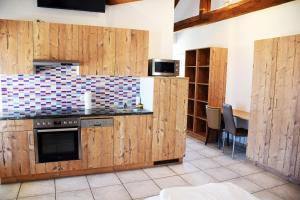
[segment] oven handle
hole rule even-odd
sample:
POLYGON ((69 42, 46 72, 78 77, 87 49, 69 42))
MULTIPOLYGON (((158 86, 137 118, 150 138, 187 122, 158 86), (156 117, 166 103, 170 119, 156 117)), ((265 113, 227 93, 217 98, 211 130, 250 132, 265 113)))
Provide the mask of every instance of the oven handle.
POLYGON ((39 133, 41 133, 50 132, 48 133, 55 132, 64 132, 73 131, 77 131, 80 129, 76 128, 64 128, 62 129, 41 129, 35 130, 39 133))

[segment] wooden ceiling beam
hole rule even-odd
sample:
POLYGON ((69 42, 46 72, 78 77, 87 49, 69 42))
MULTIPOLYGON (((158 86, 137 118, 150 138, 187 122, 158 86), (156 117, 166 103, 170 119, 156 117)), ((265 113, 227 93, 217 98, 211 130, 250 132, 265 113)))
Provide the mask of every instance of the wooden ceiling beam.
MULTIPOLYGON (((174 32, 184 29, 199 25, 203 25, 216 22, 227 19, 235 17, 252 12, 260 10, 285 3, 290 2, 295 0, 243 0, 241 1, 222 8, 215 10, 201 13, 197 16, 192 17, 175 23, 174 26, 174 32)), ((201 10, 201 6, 200 4, 200 8, 201 10)))
POLYGON ((180 0, 175 0, 174 3, 174 7, 175 9, 180 0))
POLYGON ((210 11, 211 9, 211 0, 200 0, 199 15, 203 14, 210 11))
POLYGON ((109 5, 114 5, 127 3, 137 1, 141 1, 139 0, 106 0, 106 4, 109 5))

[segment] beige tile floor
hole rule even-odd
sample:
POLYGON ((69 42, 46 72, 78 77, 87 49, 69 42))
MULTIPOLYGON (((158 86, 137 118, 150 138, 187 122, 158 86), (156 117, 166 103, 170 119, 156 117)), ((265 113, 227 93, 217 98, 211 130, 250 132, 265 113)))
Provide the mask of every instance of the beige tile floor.
POLYGON ((213 145, 206 146, 202 143, 188 137, 186 156, 182 164, 178 164, 147 169, 134 170, 130 171, 83 176, 48 180, 4 185, 0 185, 0 200, 20 199, 25 200, 109 200, 141 200, 147 197, 159 195, 160 189, 177 186, 182 186, 201 185, 213 182, 231 182, 243 188, 262 200, 300 200, 300 186, 292 184, 245 161, 245 152, 237 154, 236 160, 231 159, 229 149, 224 154, 213 145))

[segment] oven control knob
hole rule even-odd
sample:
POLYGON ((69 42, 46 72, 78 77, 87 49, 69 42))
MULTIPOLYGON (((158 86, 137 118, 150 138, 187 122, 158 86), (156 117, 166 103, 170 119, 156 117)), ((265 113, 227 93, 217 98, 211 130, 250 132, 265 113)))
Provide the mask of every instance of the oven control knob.
POLYGON ((75 124, 77 124, 77 121, 72 122, 75 124))
POLYGON ((46 123, 45 122, 42 123, 45 127, 46 123))
POLYGON ((37 122, 37 126, 40 126, 40 124, 41 123, 37 122))
POLYGON ((69 120, 69 124, 72 124, 74 122, 70 121, 69 120))
POLYGON ((50 122, 47 123, 50 127, 51 123, 50 122))
POLYGON ((67 124, 66 120, 65 122, 64 120, 63 124, 67 124))

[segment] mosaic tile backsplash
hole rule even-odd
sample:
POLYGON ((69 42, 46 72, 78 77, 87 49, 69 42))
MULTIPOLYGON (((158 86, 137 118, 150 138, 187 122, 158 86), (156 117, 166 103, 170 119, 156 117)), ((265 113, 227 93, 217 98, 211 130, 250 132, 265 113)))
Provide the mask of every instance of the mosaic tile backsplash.
POLYGON ((84 101, 82 97, 86 91, 92 92, 92 108, 109 108, 118 106, 122 106, 124 102, 136 103, 136 97, 140 95, 140 79, 137 77, 124 76, 120 77, 116 76, 78 76, 73 73, 58 73, 46 73, 31 75, 0 75, 1 85, 2 113, 9 113, 15 111, 29 112, 39 110, 51 110, 82 109, 84 106, 84 101))

